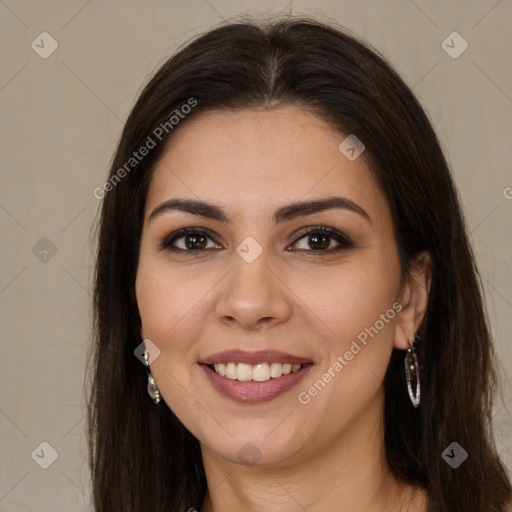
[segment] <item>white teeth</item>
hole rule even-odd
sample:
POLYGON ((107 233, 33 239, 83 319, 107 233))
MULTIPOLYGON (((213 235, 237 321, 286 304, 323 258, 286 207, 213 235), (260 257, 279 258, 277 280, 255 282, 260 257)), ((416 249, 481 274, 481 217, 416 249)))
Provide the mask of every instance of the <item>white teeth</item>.
POLYGON ((281 377, 283 372, 282 369, 282 367, 283 365, 279 363, 272 363, 270 366, 270 376, 273 378, 281 377))
POLYGON ((226 364, 220 363, 214 365, 215 372, 232 380, 247 381, 254 381, 261 382, 270 380, 272 378, 277 378, 297 371, 301 369, 302 365, 288 363, 284 364, 278 363, 262 363, 254 365, 230 362, 226 364))
POLYGON ((251 365, 241 363, 237 365, 237 380, 242 381, 247 381, 252 380, 253 376, 253 369, 251 365))
POLYGON ((225 376, 226 374, 226 365, 225 365, 221 363, 215 365, 215 371, 222 376, 225 376))
POLYGON ((232 379, 236 379, 237 377, 237 366, 233 363, 228 363, 226 367, 226 371, 225 376, 228 378, 232 379))
POLYGON ((265 381, 270 379, 270 368, 268 364, 267 363, 263 363, 261 364, 255 365, 252 369, 252 380, 262 382, 260 381, 265 381))

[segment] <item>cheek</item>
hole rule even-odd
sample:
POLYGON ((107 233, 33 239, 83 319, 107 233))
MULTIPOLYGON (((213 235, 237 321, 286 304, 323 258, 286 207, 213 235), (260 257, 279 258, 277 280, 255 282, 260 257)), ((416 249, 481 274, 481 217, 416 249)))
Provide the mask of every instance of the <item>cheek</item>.
MULTIPOLYGON (((396 302, 400 280, 400 268, 391 257, 387 259, 376 257, 363 259, 358 263, 339 267, 326 279, 321 280, 322 288, 309 286, 308 305, 329 328, 329 334, 318 338, 326 357, 322 362, 317 374, 301 386, 301 390, 311 397, 310 412, 321 415, 323 410, 330 402, 347 411, 363 411, 377 393, 386 370, 392 350, 396 314, 401 306, 396 302)), ((336 428, 336 421, 331 428, 336 428)), ((304 294, 306 290, 297 292, 304 294)))
POLYGON ((400 275, 398 267, 388 260, 389 265, 384 265, 376 261, 361 258, 359 262, 355 260, 349 265, 341 266, 322 276, 311 277, 299 280, 294 284, 294 289, 299 297, 304 297, 308 308, 315 313, 316 317, 322 321, 319 325, 327 336, 329 352, 344 350, 359 334, 378 322, 379 331, 388 332, 392 321, 382 325, 381 316, 391 309, 385 320, 392 320, 395 316, 395 312, 392 308, 398 293, 400 275))
POLYGON ((160 353, 151 366, 151 372, 163 398, 171 410, 180 411, 180 418, 188 424, 193 416, 189 417, 192 411, 190 397, 183 389, 191 389, 190 374, 190 367, 197 362, 194 340, 199 339, 202 322, 198 317, 204 293, 205 283, 200 284, 199 279, 179 278, 178 272, 163 268, 156 263, 142 261, 137 274, 136 293, 142 327, 141 332, 142 339, 149 339, 160 349, 160 353))
MULTIPOLYGON (((208 321, 215 307, 214 299, 216 290, 223 273, 188 265, 172 265, 163 258, 156 258, 150 255, 145 258, 141 256, 136 283, 136 296, 142 325, 141 330, 142 339, 150 339, 160 350, 160 356, 150 368, 158 384, 163 384, 160 375, 165 376, 162 372, 166 370, 175 376, 180 375, 180 383, 190 379, 190 369, 194 368, 200 356, 200 339, 207 341, 208 331, 212 326, 208 321)), ((172 385, 172 379, 165 385, 172 385)))
POLYGON ((181 284, 179 277, 170 278, 177 275, 163 269, 150 268, 150 265, 142 265, 137 275, 136 290, 137 301, 142 324, 142 336, 155 342, 161 350, 171 343, 178 351, 182 343, 181 338, 177 333, 186 322, 188 328, 194 328, 194 311, 204 293, 205 283, 201 286, 198 281, 188 278, 185 284, 181 284))
POLYGON ((323 428, 334 434, 366 411, 379 392, 393 347, 393 337, 396 314, 400 306, 396 301, 399 279, 398 269, 385 269, 378 265, 352 265, 345 272, 338 268, 337 274, 324 282, 324 293, 311 293, 309 305, 329 328, 329 336, 318 336, 318 342, 326 356, 320 365, 317 373, 301 385, 299 399, 301 404, 307 403, 309 418, 322 418, 323 428), (325 414, 333 408, 344 413, 343 421, 335 414, 325 414))

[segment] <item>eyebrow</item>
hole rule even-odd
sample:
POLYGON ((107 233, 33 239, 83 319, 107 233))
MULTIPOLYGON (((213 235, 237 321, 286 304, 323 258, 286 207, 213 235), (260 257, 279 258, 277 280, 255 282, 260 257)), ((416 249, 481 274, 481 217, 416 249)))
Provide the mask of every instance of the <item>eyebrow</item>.
MULTIPOLYGON (((279 208, 273 213, 273 221, 275 225, 304 215, 309 215, 330 209, 336 208, 348 210, 358 214, 364 218, 370 224, 372 224, 372 220, 367 211, 354 202, 346 198, 336 196, 323 199, 299 202, 294 202, 279 208)), ((202 217, 217 220, 225 223, 229 223, 229 218, 220 206, 200 200, 190 199, 171 199, 162 203, 153 210, 149 217, 148 221, 150 222, 168 211, 177 210, 193 214, 202 217)))

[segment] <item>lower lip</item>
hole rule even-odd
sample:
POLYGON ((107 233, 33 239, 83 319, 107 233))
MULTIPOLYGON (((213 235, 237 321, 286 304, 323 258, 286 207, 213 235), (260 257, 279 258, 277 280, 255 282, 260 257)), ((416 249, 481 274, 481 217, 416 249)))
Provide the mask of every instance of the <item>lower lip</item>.
POLYGON ((235 379, 229 379, 218 374, 206 364, 200 364, 200 366, 205 373, 210 382, 219 393, 227 398, 237 402, 246 403, 258 403, 270 401, 283 394, 295 386, 311 369, 314 364, 308 363, 298 371, 262 382, 250 381, 242 382, 235 379))

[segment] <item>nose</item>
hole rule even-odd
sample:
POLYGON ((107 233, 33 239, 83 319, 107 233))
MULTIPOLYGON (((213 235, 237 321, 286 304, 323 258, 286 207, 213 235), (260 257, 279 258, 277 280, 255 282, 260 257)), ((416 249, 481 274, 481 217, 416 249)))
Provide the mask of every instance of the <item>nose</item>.
POLYGON ((272 268, 272 264, 265 251, 254 262, 248 263, 236 254, 234 256, 234 268, 223 281, 223 285, 216 309, 216 314, 220 321, 232 327, 236 325, 246 330, 259 330, 272 327, 288 320, 292 314, 293 304, 291 298, 292 294, 283 281, 276 267, 272 268))

